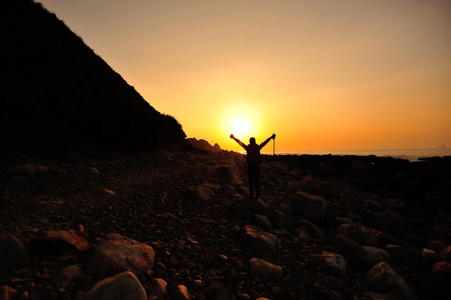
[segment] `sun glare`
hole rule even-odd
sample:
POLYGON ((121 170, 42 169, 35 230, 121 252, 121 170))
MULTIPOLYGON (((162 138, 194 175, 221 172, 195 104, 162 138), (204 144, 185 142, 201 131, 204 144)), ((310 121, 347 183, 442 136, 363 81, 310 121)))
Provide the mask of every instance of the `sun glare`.
POLYGON ((249 121, 243 118, 238 118, 233 120, 232 119, 231 128, 232 131, 235 135, 240 136, 246 136, 250 131, 250 125, 249 121))
POLYGON ((261 120, 263 115, 260 108, 252 106, 252 105, 240 100, 239 103, 228 103, 228 106, 221 109, 221 113, 218 117, 218 122, 217 122, 219 138, 217 139, 218 143, 226 149, 242 150, 242 148, 234 141, 228 137, 232 134, 247 145, 250 137, 254 137, 258 140, 264 139, 260 135, 262 123, 261 120))

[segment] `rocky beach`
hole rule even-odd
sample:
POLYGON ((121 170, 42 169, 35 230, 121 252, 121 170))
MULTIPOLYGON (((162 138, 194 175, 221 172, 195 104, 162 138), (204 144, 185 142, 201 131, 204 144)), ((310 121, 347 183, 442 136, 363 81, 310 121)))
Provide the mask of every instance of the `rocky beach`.
POLYGON ((127 154, 94 159, 69 151, 62 159, 48 159, 11 152, 1 154, 0 261, 0 299, 298 299, 445 299, 450 297, 451 261, 450 230, 451 158, 431 158, 413 163, 401 159, 348 156, 264 156, 261 175, 262 197, 258 200, 249 200, 244 155, 225 151, 193 151, 160 150, 143 154, 127 154))
MULTIPOLYGON (((251 200, 248 196, 245 155, 224 151, 204 140, 187 139, 181 124, 172 116, 158 111, 61 20, 40 3, 32 0, 3 0, 0 5, 0 27, 2 31, 0 99, 0 300, 38 300, 211 299, 215 300, 380 299, 451 299, 451 157, 433 157, 416 162, 377 156, 291 155, 264 156, 261 168, 261 199, 251 200)), ((191 85, 182 73, 180 80, 168 81, 169 89, 180 83, 191 85)), ((326 124, 329 119, 321 112, 314 120, 326 124)), ((211 127, 212 123, 195 119, 196 126, 211 127)), ((184 100, 194 111, 198 108, 186 94, 184 100)), ((394 130, 386 123, 379 130, 394 130)), ((155 50, 162 45, 153 40, 155 50)), ((208 89, 204 81, 198 88, 208 89)))

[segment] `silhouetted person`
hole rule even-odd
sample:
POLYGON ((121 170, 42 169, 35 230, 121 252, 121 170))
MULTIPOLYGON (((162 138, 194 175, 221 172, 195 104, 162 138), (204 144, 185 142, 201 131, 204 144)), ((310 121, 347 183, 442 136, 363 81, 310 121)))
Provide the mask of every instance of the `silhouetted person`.
POLYGON ((250 144, 246 145, 238 139, 231 133, 230 138, 234 139, 237 143, 245 149, 247 153, 247 168, 249 183, 249 188, 250 198, 254 200, 254 190, 253 188, 255 183, 255 192, 256 190, 255 199, 258 199, 260 196, 260 183, 259 185, 260 166, 261 160, 260 151, 271 139, 275 139, 276 135, 274 134, 266 140, 260 145, 256 144, 255 138, 253 137, 250 138, 250 144))

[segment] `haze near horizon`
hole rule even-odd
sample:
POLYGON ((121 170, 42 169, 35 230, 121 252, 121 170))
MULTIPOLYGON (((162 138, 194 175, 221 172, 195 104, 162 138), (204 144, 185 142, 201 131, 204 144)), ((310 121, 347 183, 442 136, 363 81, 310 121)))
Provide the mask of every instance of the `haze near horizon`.
POLYGON ((430 1, 381 0, 377 1, 328 0, 322 1, 234 1, 172 1, 38 0, 59 18, 131 85, 158 111, 174 116, 182 125, 187 136, 218 143, 223 149, 241 151, 241 147, 228 137, 233 133, 246 144, 252 135, 261 143, 274 132, 277 136, 277 152, 294 152, 308 150, 430 148, 443 145, 451 147, 451 69, 451 2, 446 0, 430 1))

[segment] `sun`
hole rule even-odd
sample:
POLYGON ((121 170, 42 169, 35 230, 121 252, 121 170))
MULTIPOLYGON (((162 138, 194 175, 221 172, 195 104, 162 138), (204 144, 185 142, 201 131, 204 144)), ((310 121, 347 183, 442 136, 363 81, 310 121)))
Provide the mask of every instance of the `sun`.
POLYGON ((260 139, 261 125, 261 118, 262 118, 260 109, 250 105, 243 101, 234 105, 230 104, 222 109, 220 114, 217 119, 217 131, 220 136, 218 139, 219 143, 224 145, 224 149, 242 149, 239 145, 229 138, 231 134, 243 142, 247 142, 251 136, 260 139))
POLYGON ((246 136, 249 134, 250 130, 250 123, 247 119, 240 117, 241 118, 236 118, 231 121, 231 129, 234 135, 241 136, 241 137, 246 136))

